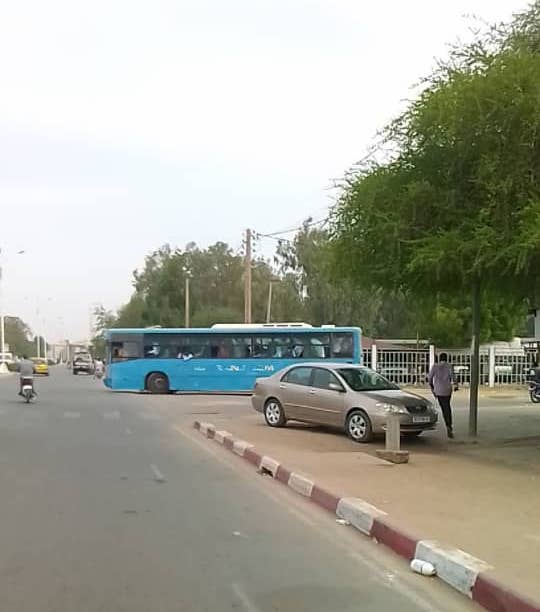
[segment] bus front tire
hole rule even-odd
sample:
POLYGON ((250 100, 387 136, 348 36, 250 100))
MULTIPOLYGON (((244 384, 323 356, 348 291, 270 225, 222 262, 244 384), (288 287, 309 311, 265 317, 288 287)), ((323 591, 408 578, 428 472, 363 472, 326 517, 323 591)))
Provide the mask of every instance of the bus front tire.
POLYGON ((169 382, 168 377, 164 374, 155 372, 151 374, 147 377, 146 384, 146 388, 150 393, 157 394, 165 394, 169 392, 169 382))

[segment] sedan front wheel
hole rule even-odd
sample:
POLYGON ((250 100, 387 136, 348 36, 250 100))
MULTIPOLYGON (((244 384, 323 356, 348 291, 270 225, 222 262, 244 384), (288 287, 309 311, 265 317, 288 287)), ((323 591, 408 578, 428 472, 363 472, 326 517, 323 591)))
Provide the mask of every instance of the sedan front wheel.
POLYGON ((360 443, 369 442, 373 437, 372 426, 369 418, 362 410, 354 410, 348 415, 346 423, 346 434, 354 441, 360 443))
POLYGON ((284 411, 280 403, 277 399, 272 398, 267 401, 264 406, 264 416, 267 424, 272 427, 283 427, 286 423, 286 419, 284 411))

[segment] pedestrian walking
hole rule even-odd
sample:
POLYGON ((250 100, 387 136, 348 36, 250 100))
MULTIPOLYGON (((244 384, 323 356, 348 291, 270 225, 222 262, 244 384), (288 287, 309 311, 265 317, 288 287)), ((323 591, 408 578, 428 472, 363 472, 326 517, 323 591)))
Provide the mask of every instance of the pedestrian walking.
POLYGON ((433 365, 429 373, 428 380, 429 384, 434 395, 437 399, 441 409, 446 426, 448 438, 454 438, 452 417, 451 400, 454 379, 452 367, 448 362, 448 358, 446 353, 440 353, 438 362, 433 365))

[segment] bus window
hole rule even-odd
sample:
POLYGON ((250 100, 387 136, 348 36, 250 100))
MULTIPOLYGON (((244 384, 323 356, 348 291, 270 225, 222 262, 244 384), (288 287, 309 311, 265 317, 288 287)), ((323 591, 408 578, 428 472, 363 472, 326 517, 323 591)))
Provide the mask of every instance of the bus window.
POLYGON ((290 334, 272 334, 267 336, 254 336, 253 341, 253 357, 258 358, 275 359, 286 358, 290 358, 292 355, 293 340, 290 334))
POLYGON ((352 333, 348 332, 341 333, 332 333, 332 356, 338 358, 345 358, 349 359, 353 358, 353 337, 352 333))
POLYGON ((143 353, 145 358, 176 358, 179 351, 180 339, 180 335, 176 334, 147 334, 144 335, 144 348, 143 353))
POLYGON ((330 358, 330 341, 329 334, 306 334, 306 340, 304 354, 303 356, 310 359, 321 359, 330 358))
POLYGON ((116 362, 139 358, 139 352, 138 343, 134 341, 113 341, 111 344, 111 348, 110 353, 112 362, 116 362))
POLYGON ((252 357, 252 341, 251 336, 243 335, 236 335, 231 337, 231 344, 232 352, 231 357, 238 359, 243 359, 252 357))

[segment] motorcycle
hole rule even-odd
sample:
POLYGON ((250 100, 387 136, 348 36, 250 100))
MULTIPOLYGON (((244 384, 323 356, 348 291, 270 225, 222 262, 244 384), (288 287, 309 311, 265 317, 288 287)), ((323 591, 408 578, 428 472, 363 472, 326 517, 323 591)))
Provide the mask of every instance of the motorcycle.
POLYGON ((36 395, 34 391, 33 384, 33 378, 23 378, 21 386, 21 393, 23 398, 25 399, 26 403, 29 403, 36 395))
POLYGON ((529 395, 531 402, 536 403, 540 403, 540 383, 532 381, 530 382, 529 383, 529 395))

